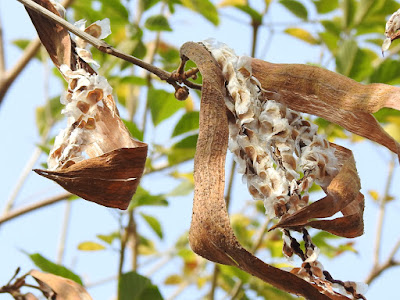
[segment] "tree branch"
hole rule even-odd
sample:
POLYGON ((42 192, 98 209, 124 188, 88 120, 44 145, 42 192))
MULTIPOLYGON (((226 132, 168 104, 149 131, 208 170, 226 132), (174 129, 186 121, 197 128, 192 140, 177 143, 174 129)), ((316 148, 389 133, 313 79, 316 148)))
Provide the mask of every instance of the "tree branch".
POLYGON ((25 214, 46 206, 56 203, 60 201, 65 200, 71 196, 73 194, 66 192, 65 193, 55 196, 49 198, 24 207, 22 208, 16 209, 12 211, 1 217, 0 218, 0 224, 2 224, 10 220, 25 214))
POLYGON ((4 78, 6 68, 5 63, 5 57, 4 46, 3 29, 1 17, 0 15, 0 81, 1 83, 3 76, 4 78))
POLYGON ((62 18, 53 13, 41 6, 31 0, 17 0, 27 7, 39 13, 45 17, 51 20, 60 25, 77 36, 83 39, 92 45, 100 51, 114 56, 136 65, 158 76, 161 80, 168 81, 171 79, 171 73, 163 70, 145 62, 133 56, 124 53, 110 46, 110 45, 103 41, 94 37, 87 33, 79 29, 62 18))
POLYGON ((394 266, 398 266, 399 262, 394 262, 394 257, 396 253, 400 247, 400 238, 396 243, 388 257, 384 263, 380 264, 379 260, 381 245, 381 240, 383 229, 383 224, 385 215, 385 211, 388 195, 389 197, 390 187, 393 180, 394 168, 397 158, 397 156, 393 154, 388 169, 388 175, 384 192, 380 199, 379 205, 379 209, 377 223, 377 229, 375 242, 374 261, 372 268, 369 274, 365 280, 365 283, 369 284, 376 278, 384 271, 389 268, 394 266))
POLYGON ((394 170, 394 168, 396 157, 395 155, 392 155, 392 159, 389 163, 388 171, 388 175, 384 192, 380 200, 379 206, 379 210, 377 224, 377 229, 375 243, 374 259, 374 263, 373 268, 374 268, 378 267, 379 263, 380 250, 381 246, 381 239, 383 227, 383 223, 385 214, 385 210, 386 200, 389 196, 389 192, 392 181, 394 170))

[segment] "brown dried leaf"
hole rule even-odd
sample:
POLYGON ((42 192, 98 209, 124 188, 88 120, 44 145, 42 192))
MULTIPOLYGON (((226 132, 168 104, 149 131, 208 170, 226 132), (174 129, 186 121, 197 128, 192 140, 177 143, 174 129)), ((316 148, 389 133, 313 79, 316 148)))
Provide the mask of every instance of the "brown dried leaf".
POLYGON ((335 123, 356 134, 365 137, 386 147, 400 156, 400 144, 387 134, 371 114, 384 107, 400 110, 400 88, 378 83, 364 85, 339 74, 314 66, 295 64, 275 64, 252 58, 252 75, 258 79, 263 89, 280 95, 279 100, 293 110, 313 114, 335 123))
POLYGON ((335 148, 335 154, 341 167, 337 175, 332 179, 327 187, 323 187, 327 196, 303 208, 291 215, 283 218, 280 222, 269 230, 279 227, 284 228, 289 228, 309 226, 327 231, 340 236, 352 238, 363 234, 363 224, 364 196, 359 192, 361 187, 360 182, 355 165, 355 162, 351 151, 343 147, 330 143, 330 146, 335 148), (340 211, 343 213, 343 217, 338 218, 331 220, 309 220, 316 218, 326 218, 331 216, 340 211))
POLYGON ((88 292, 80 285, 72 280, 61 277, 53 274, 45 273, 41 272, 37 270, 32 270, 29 274, 42 286, 47 289, 50 287, 56 294, 56 300, 90 300, 92 299, 88 292))
POLYGON ((309 299, 349 299, 341 295, 335 294, 324 295, 326 292, 300 278, 293 274, 271 266, 263 262, 242 247, 235 236, 231 227, 224 199, 225 160, 228 141, 228 127, 224 97, 225 92, 223 76, 219 67, 208 51, 200 45, 192 42, 184 44, 181 48, 181 55, 183 59, 187 58, 195 62, 202 75, 203 79, 200 115, 200 126, 195 158, 194 174, 195 186, 192 221, 189 236, 189 240, 192 250, 207 259, 222 264, 235 266, 273 285, 278 288, 297 295, 301 295, 309 299))
POLYGON ((147 144, 136 141, 136 148, 120 148, 96 157, 79 162, 65 169, 57 171, 51 171, 35 169, 34 171, 40 175, 55 181, 68 191, 90 201, 109 207, 123 209, 127 208, 133 195, 136 190, 143 172, 147 153, 147 144))

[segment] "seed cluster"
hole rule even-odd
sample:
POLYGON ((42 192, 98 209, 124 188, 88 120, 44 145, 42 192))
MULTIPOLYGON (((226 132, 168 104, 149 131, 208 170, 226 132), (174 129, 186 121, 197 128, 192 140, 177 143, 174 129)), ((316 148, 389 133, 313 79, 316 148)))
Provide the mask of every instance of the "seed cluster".
MULTIPOLYGON (((67 127, 57 135, 53 148, 48 158, 48 166, 49 170, 65 169, 72 165, 89 157, 95 157, 117 148, 119 140, 129 139, 126 129, 121 131, 120 135, 116 137, 110 134, 111 129, 124 127, 119 117, 112 94, 112 89, 105 78, 95 73, 90 73, 79 66, 71 67, 66 65, 62 65, 58 68, 68 83, 68 91, 62 95, 60 101, 66 106, 61 112, 67 116, 67 127)), ((75 25, 94 37, 102 39, 108 36, 111 32, 109 18, 96 22, 85 28, 85 20, 78 21, 75 25)), ((87 63, 97 64, 93 59, 87 42, 77 37, 75 39, 75 51, 77 55, 87 63)))
POLYGON ((230 95, 226 99, 226 105, 232 116, 229 123, 229 149, 233 154, 250 192, 254 199, 263 200, 266 210, 267 216, 271 218, 278 217, 293 213, 308 204, 308 191, 314 182, 324 186, 329 179, 337 173, 337 160, 332 149, 327 141, 317 133, 317 126, 304 118, 297 112, 274 100, 265 99, 280 96, 263 89, 251 74, 251 59, 247 57, 238 57, 227 46, 219 44, 215 46, 206 42, 205 44, 222 68, 227 82, 227 89, 230 95))
POLYGON ((112 89, 105 78, 96 74, 90 74, 83 69, 79 69, 75 71, 70 70, 65 64, 60 69, 63 74, 68 80, 68 90, 61 98, 60 102, 66 106, 61 112, 67 116, 68 126, 59 133, 55 140, 54 146, 48 158, 48 166, 50 170, 62 168, 66 168, 75 163, 84 159, 82 153, 86 150, 87 146, 91 145, 91 151, 95 152, 99 155, 104 153, 102 149, 93 148, 94 144, 100 147, 103 137, 98 129, 96 131, 96 124, 99 120, 101 112, 106 105, 109 110, 115 113, 115 104, 112 95, 112 89))
MULTIPOLYGON (((274 92, 264 90, 256 78, 252 76, 251 58, 243 56, 239 57, 229 48, 224 44, 210 40, 202 42, 220 65, 225 78, 228 95, 224 100, 229 113, 229 147, 238 165, 238 171, 242 174, 250 193, 255 200, 263 200, 267 216, 271 218, 281 218, 292 214, 307 205, 309 201, 309 190, 313 182, 325 188, 338 172, 339 167, 334 148, 330 147, 329 142, 317 133, 318 127, 304 118, 297 112, 288 108, 283 104, 278 102, 280 95, 274 92)), ((300 268, 294 268, 292 272, 306 280, 315 284, 331 293, 337 292, 347 296, 351 294, 354 298, 365 298, 356 290, 362 286, 351 282, 345 282, 334 280, 317 259, 319 252, 318 248, 313 244, 307 230, 303 228, 304 251, 300 248, 300 244, 290 235, 290 231, 285 229, 283 233, 283 253, 290 258, 294 254, 300 257, 303 262, 300 268)))

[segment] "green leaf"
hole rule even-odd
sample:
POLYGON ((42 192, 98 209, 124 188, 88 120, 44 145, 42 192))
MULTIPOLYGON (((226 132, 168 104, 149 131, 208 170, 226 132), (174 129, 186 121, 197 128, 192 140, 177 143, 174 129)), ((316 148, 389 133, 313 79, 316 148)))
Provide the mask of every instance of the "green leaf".
POLYGON ((164 15, 154 15, 156 16, 152 16, 147 19, 144 25, 148 30, 155 31, 172 31, 172 30, 167 19, 164 15))
POLYGON ((240 279, 243 283, 247 283, 251 277, 251 275, 235 267, 223 265, 221 265, 220 268, 221 272, 226 275, 227 275, 232 278, 236 278, 240 279))
POLYGON ((172 134, 172 137, 174 137, 187 132, 198 129, 199 127, 199 112, 197 111, 192 111, 183 115, 176 125, 172 134))
POLYGON ((152 117, 153 124, 156 126, 164 120, 168 118, 185 106, 184 102, 176 100, 173 94, 164 90, 155 89, 150 87, 148 94, 148 104, 152 117))
POLYGON ((336 57, 336 71, 346 76, 349 76, 355 61, 358 49, 357 42, 352 39, 348 39, 350 40, 345 40, 339 49, 338 53, 336 57))
POLYGON ((141 4, 142 6, 143 4, 143 9, 146 10, 150 9, 153 6, 159 2, 161 0, 140 0, 141 4))
MULTIPOLYGON (((24 50, 25 50, 28 45, 30 44, 31 40, 27 39, 20 39, 12 41, 12 44, 19 48, 19 49, 24 50)), ((44 59, 42 54, 43 52, 38 50, 34 57, 42 61, 44 59)), ((47 56, 46 57, 47 59, 47 56)))
POLYGON ((216 26, 219 24, 219 17, 218 12, 216 8, 210 0, 181 0, 182 4, 186 7, 190 9, 199 13, 209 21, 216 26))
POLYGON ((344 244, 334 245, 332 245, 328 242, 333 239, 335 240, 341 238, 339 237, 324 231, 319 231, 316 235, 312 237, 313 241, 317 247, 322 251, 320 252, 329 258, 333 258, 341 254, 346 251, 355 252, 357 252, 356 251, 353 246, 352 242, 344 244))
POLYGON ((378 55, 373 51, 369 49, 358 49, 356 55, 353 66, 352 67, 350 72, 349 77, 357 81, 362 81, 368 77, 370 76, 374 69, 373 65, 373 61, 378 58, 378 55))
POLYGON ((168 160, 171 165, 173 165, 189 159, 193 158, 195 153, 198 136, 197 134, 185 138, 180 141, 171 147, 169 155, 168 153, 168 160))
POLYGON ((96 242, 88 241, 84 242, 83 242, 78 245, 78 249, 82 251, 93 251, 104 250, 105 248, 105 246, 96 242))
MULTIPOLYGON (((111 25, 118 25, 122 24, 124 25, 129 23, 129 13, 126 7, 120 1, 100 0, 101 4, 101 8, 100 12, 101 12, 103 17, 106 16, 110 19, 111 23, 111 25)), ((81 2, 83 1, 78 1, 81 2)))
POLYGON ((312 45, 316 45, 319 44, 319 41, 313 37, 311 33, 301 28, 286 28, 284 32, 294 37, 302 40, 312 45))
POLYGON ((152 195, 146 190, 139 186, 136 191, 135 195, 133 197, 129 207, 130 210, 136 207, 149 205, 158 206, 167 206, 168 202, 167 201, 163 195, 152 195))
POLYGON ((302 19, 306 20, 308 17, 308 13, 306 8, 303 4, 298 1, 294 0, 279 0, 279 3, 286 7, 288 10, 296 16, 302 19))
POLYGON ((170 192, 166 195, 169 197, 184 196, 189 194, 193 191, 194 187, 194 184, 188 180, 185 180, 182 182, 177 186, 170 192))
POLYGON ((151 255, 156 253, 157 251, 154 244, 153 240, 147 238, 141 235, 139 235, 139 242, 138 253, 141 255, 151 255))
POLYGON ((163 238, 163 234, 160 222, 154 217, 149 215, 143 214, 145 213, 140 213, 140 214, 144 219, 147 223, 157 235, 161 240, 163 238))
POLYGON ((164 280, 164 284, 167 285, 175 285, 179 284, 183 282, 183 280, 182 276, 177 274, 172 274, 174 275, 170 275, 164 280))
POLYGON ((339 39, 340 38, 336 35, 331 33, 331 32, 326 31, 324 32, 320 32, 319 35, 320 38, 323 42, 334 55, 337 51, 338 46, 337 46, 339 39))
POLYGON ((40 106, 36 108, 36 122, 38 130, 40 135, 42 135, 49 131, 54 124, 65 117, 60 113, 64 106, 60 102, 60 97, 58 96, 49 100, 44 106, 40 106))
POLYGON ((62 265, 56 264, 50 261, 38 253, 33 253, 35 254, 28 254, 28 255, 34 264, 43 271, 46 272, 66 278, 70 279, 80 284, 81 285, 83 285, 81 278, 77 275, 62 265))
POLYGON ((386 123, 393 119, 393 117, 397 118, 400 117, 400 111, 388 108, 383 108, 378 111, 379 112, 374 113, 375 118, 380 122, 382 123, 386 123))
POLYGON ((110 245, 111 245, 114 240, 120 238, 120 233, 117 231, 110 234, 106 235, 99 234, 95 236, 98 236, 96 237, 103 241, 110 245))
POLYGON ((370 13, 373 6, 376 2, 380 2, 376 0, 361 0, 358 6, 358 8, 355 17, 355 24, 360 24, 369 13, 370 13))
POLYGON ((147 278, 133 271, 126 273, 122 274, 119 280, 118 285, 118 300, 142 300, 144 299, 149 300, 161 300, 163 299, 157 287, 151 283, 150 279, 147 278))
POLYGON ((337 0, 313 0, 313 2, 319 14, 323 14, 328 13, 338 8, 339 4, 339 1, 337 0))
POLYGON ((376 68, 375 69, 370 78, 370 82, 373 83, 377 83, 396 84, 400 83, 400 61, 391 59, 386 59, 376 68))
POLYGON ((252 20, 261 25, 263 16, 257 11, 248 5, 235 5, 236 8, 242 11, 250 16, 252 20))
POLYGON ((123 121, 125 125, 133 137, 141 141, 143 141, 143 131, 139 130, 137 126, 134 122, 123 119, 123 121))
POLYGON ((343 0, 341 3, 341 7, 343 11, 343 24, 342 24, 344 29, 350 29, 352 26, 354 20, 354 16, 356 11, 356 4, 355 0, 343 0))

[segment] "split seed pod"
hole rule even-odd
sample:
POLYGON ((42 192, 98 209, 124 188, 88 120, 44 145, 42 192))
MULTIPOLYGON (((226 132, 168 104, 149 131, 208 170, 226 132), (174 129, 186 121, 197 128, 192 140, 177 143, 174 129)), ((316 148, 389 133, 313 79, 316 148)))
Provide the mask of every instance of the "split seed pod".
MULTIPOLYGON (((60 98, 65 107, 62 112, 68 117, 68 125, 56 138, 55 143, 48 159, 49 170, 33 170, 38 174, 55 181, 68 191, 90 201, 109 207, 124 209, 128 207, 131 199, 137 188, 144 170, 147 153, 147 144, 133 139, 128 130, 120 118, 112 93, 112 89, 105 78, 99 75, 79 56, 79 52, 66 29, 30 9, 26 8, 42 42, 54 63, 68 83, 68 91, 60 98)), ((90 25, 89 29, 96 27, 96 31, 86 30, 96 36, 104 37, 110 32, 109 28, 104 28, 109 22, 103 20, 100 24, 90 25)), ((36 0, 36 2, 57 15, 60 15, 49 0, 36 0)))

